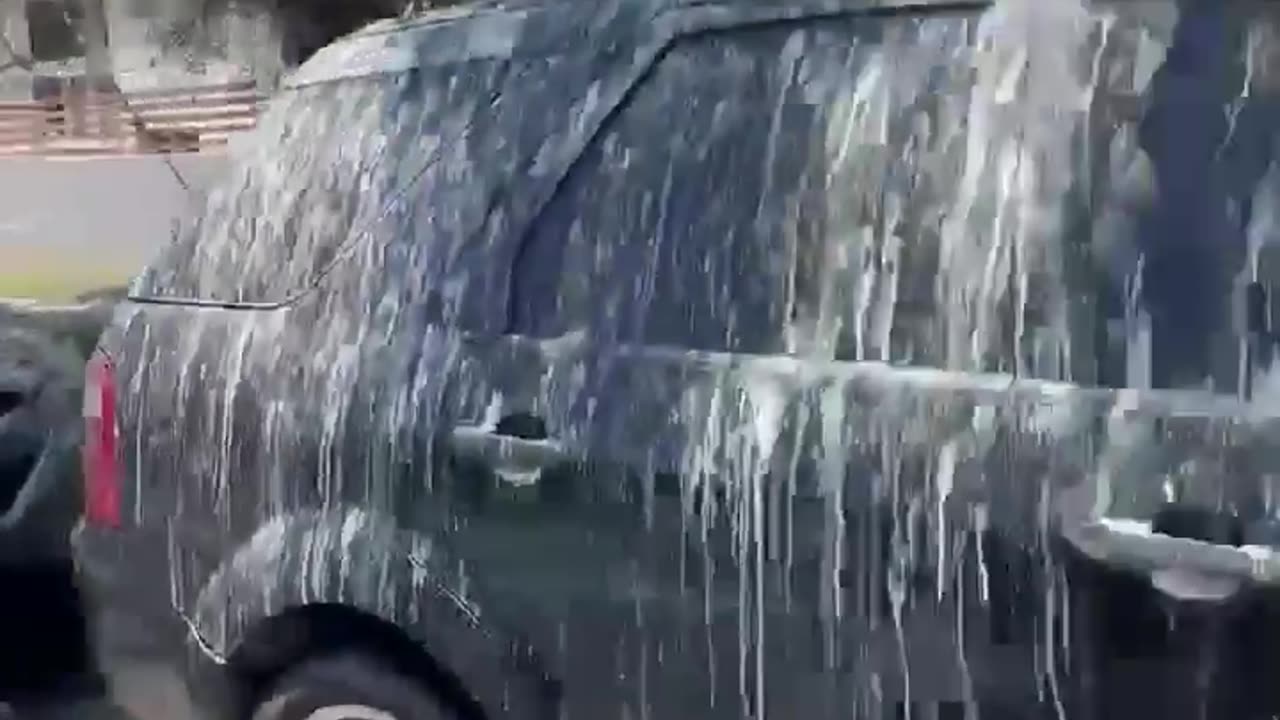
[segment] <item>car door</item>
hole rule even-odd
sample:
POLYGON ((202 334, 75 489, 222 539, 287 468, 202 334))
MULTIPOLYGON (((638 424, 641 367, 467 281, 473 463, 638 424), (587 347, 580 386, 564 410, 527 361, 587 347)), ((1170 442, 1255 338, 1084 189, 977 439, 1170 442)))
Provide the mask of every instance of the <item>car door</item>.
MULTIPOLYGON (((696 311, 713 310, 690 325, 664 328, 665 338, 637 336, 653 315, 644 303, 656 289, 643 284, 658 280, 662 293, 695 276, 707 251, 721 245, 708 233, 733 231, 722 223, 729 216, 741 216, 738 228, 751 225, 747 201, 725 204, 698 246, 682 249, 672 242, 659 258, 647 240, 659 228, 677 228, 683 238, 717 179, 737 174, 752 179, 751 193, 760 196, 763 179, 744 165, 745 157, 718 153, 710 172, 690 176, 689 183, 676 177, 697 161, 697 151, 708 132, 721 137, 728 128, 713 128, 723 96, 688 97, 688 132, 666 135, 656 132, 660 106, 685 89, 666 71, 648 79, 600 131, 522 242, 514 267, 507 333, 502 338, 465 340, 452 400, 461 424, 452 431, 450 489, 463 509, 452 535, 456 547, 483 573, 488 588, 524 610, 530 632, 552 649, 566 680, 570 717, 608 717, 624 710, 661 714, 663 706, 679 712, 719 705, 729 717, 738 716, 727 688, 715 691, 707 668, 715 668, 719 651, 707 650, 733 640, 704 633, 689 637, 684 631, 707 602, 697 585, 682 582, 682 571, 702 563, 703 551, 688 543, 679 463, 685 436, 673 425, 687 364, 678 359, 683 348, 733 349, 776 339, 781 322, 746 323, 748 308, 737 302, 716 303, 719 289, 700 283, 698 297, 672 297, 671 308, 688 300, 696 311), (640 340, 669 344, 676 362, 648 362, 641 355, 627 354, 640 340), (667 268, 687 267, 695 271, 672 277, 667 268), (675 161, 686 151, 694 152, 682 166, 675 161)), ((706 280, 737 283, 727 292, 752 294, 752 273, 737 270, 740 265, 761 266, 777 249, 744 243, 747 253, 739 263, 728 249, 717 251, 728 272, 706 280)), ((711 671, 725 688, 737 683, 731 662, 711 671)), ((780 317, 782 310, 764 301, 753 308, 780 317)), ((724 594, 737 598, 726 574, 724 594)), ((686 61, 676 71, 678 77, 690 71, 686 61)))
MULTIPOLYGON (((969 645, 990 632, 971 618, 982 591, 1040 598, 1030 557, 981 559, 1014 568, 990 583, 979 577, 981 495, 996 475, 1044 474, 1043 444, 1022 442, 1024 409, 1001 408, 996 440, 958 422, 998 412, 994 405, 975 410, 960 380, 953 403, 943 392, 888 397, 871 382, 878 366, 842 366, 844 360, 951 367, 940 321, 971 322, 937 296, 940 214, 964 211, 960 173, 966 134, 941 131, 975 100, 972 79, 954 59, 972 51, 971 17, 942 11, 924 17, 832 17, 710 32, 676 42, 587 148, 526 237, 513 272, 508 334, 471 408, 480 425, 510 437, 489 454, 507 459, 513 485, 532 468, 568 470, 540 475, 579 502, 538 504, 532 521, 509 542, 550 551, 534 530, 543 522, 565 531, 560 545, 531 564, 570 578, 583 594, 547 610, 563 662, 588 666, 585 684, 614 703, 595 712, 651 712, 655 717, 772 715, 818 717, 877 717, 902 699, 962 706, 976 683, 1003 683, 1034 696, 1039 668, 1027 653, 1004 665, 964 666, 969 645), (942 474, 959 484, 941 492, 942 474)), ((1024 308, 1041 352, 1051 356, 1055 337, 1043 307, 1055 300, 1036 295, 1024 308)), ((993 360, 963 370, 1015 370, 1018 351, 991 332, 993 360)), ((1027 482, 1001 507, 1022 514, 1039 484, 1027 482)))
POLYGON ((845 606, 871 616, 884 606, 882 524, 863 481, 846 494, 819 488, 820 461, 843 487, 846 468, 865 479, 871 462, 842 425, 821 415, 843 413, 843 397, 803 385, 823 374, 822 340, 822 268, 837 260, 823 233, 836 233, 826 185, 837 103, 879 46, 852 41, 897 32, 907 50, 916 31, 960 42, 961 19, 942 17, 931 27, 845 19, 783 23, 767 30, 741 28, 679 41, 596 136, 526 236, 514 266, 507 336, 470 355, 486 359, 459 386, 474 424, 455 438, 456 482, 484 494, 462 520, 478 540, 459 543, 492 576, 497 568, 511 569, 506 590, 535 604, 567 674, 572 718, 624 711, 661 717, 742 717, 761 704, 788 715, 845 716, 854 690, 849 653, 859 651, 834 631, 845 606), (497 535, 504 546, 476 550, 497 535), (814 455, 815 441, 830 449, 814 455))

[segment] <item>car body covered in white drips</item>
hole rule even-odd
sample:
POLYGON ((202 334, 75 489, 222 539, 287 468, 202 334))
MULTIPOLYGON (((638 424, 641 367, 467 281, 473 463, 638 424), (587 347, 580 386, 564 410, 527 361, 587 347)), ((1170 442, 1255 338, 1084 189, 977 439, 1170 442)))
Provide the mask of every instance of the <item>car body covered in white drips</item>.
POLYGON ((97 517, 78 538, 86 574, 107 605, 170 621, 172 637, 245 699, 301 657, 353 639, 337 625, 389 631, 457 680, 487 717, 880 717, 896 707, 943 703, 983 713, 1034 706, 1071 713, 1092 703, 1088 672, 1066 672, 1108 645, 1111 616, 1157 608, 1171 568, 1269 582, 1268 522, 1257 487, 1274 473, 1270 408, 1232 393, 1117 387, 1170 374, 1164 367, 1115 372, 1127 349, 1139 358, 1147 310, 1128 300, 1145 254, 1121 233, 1151 196, 1124 185, 1144 165, 1130 134, 1144 116, 1152 55, 1173 42, 1139 5, 1059 3, 1042 16, 1027 3, 622 2, 572 9, 556 3, 493 4, 370 27, 323 50, 296 72, 194 221, 138 280, 100 344, 117 390, 116 428, 98 428, 120 468, 118 489, 93 473, 97 517), (1225 536, 1160 526, 1166 504, 1190 501, 1192 524, 1227 517, 1225 536), (1141 588, 1088 615, 1087 595, 1117 577, 1141 588), (1110 175, 1088 165, 1101 148, 1113 153, 1110 175), (1139 269, 1092 265, 1102 257, 1132 260, 1139 269))

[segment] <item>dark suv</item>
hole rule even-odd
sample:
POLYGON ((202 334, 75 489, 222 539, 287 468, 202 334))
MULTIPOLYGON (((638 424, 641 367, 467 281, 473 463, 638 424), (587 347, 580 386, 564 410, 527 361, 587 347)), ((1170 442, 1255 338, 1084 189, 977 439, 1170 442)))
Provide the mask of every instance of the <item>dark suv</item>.
POLYGON ((1094 11, 1064 0, 1020 16, 1025 4, 607 0, 470 6, 372 26, 322 50, 294 75, 195 220, 136 282, 88 368, 85 518, 75 540, 85 585, 97 603, 98 655, 119 689, 129 667, 179 666, 200 706, 232 719, 637 718, 1131 717, 1117 709, 1171 718, 1213 702, 1210 717, 1231 717, 1259 663, 1204 665, 1184 641, 1229 635, 1274 575, 1265 534, 1266 418, 1234 396, 1106 389, 1141 377, 1146 321, 1117 265, 1097 266, 1102 250, 1124 258, 1122 233, 1095 243, 1093 218, 1130 218, 1137 127, 1162 32, 1137 2, 1094 11), (1121 682, 1125 661, 1181 657, 1148 685, 1121 682), (1030 53, 1042 74, 1019 74, 1030 53))

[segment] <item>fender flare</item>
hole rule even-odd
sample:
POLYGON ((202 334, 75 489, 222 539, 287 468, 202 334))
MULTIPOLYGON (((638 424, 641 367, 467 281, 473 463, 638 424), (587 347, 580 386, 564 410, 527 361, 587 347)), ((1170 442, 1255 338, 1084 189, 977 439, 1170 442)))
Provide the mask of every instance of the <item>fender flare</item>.
POLYGON ((358 506, 323 510, 309 510, 272 517, 222 562, 205 582, 188 617, 191 632, 204 653, 219 663, 226 663, 258 624, 293 608, 319 603, 343 605, 396 625, 444 667, 456 675, 493 718, 555 718, 559 704, 559 686, 527 643, 483 609, 473 580, 451 559, 442 544, 429 536, 398 527, 390 517, 358 506))

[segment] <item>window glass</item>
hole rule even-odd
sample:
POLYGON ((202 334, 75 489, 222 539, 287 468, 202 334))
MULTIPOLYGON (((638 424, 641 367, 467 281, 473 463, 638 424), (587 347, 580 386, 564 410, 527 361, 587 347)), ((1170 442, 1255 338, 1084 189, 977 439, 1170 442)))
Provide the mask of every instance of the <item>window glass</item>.
POLYGON ((411 72, 318 84, 284 92, 275 100, 252 135, 241 138, 227 174, 207 194, 162 261, 149 269, 136 290, 147 295, 190 297, 228 301, 278 301, 311 285, 336 260, 340 250, 362 232, 394 227, 384 220, 397 209, 399 195, 409 192, 415 174, 436 161, 455 142, 472 106, 488 97, 477 92, 464 97, 453 88, 483 81, 483 69, 455 82, 439 75, 411 72))
POLYGON ((781 352, 790 308, 797 237, 815 234, 803 218, 816 216, 811 206, 819 176, 809 161, 815 115, 791 69, 766 66, 754 54, 779 48, 740 47, 736 39, 721 37, 682 45, 668 54, 613 123, 596 137, 531 231, 517 260, 510 321, 514 331, 543 337, 590 325, 617 341, 751 352, 781 352))
MULTIPOLYGON (((982 40, 975 16, 942 13, 916 18, 851 17, 704 34, 682 40, 668 52, 610 125, 600 132, 527 237, 516 268, 509 321, 512 332, 550 336, 589 326, 605 340, 753 353, 779 352, 1092 381, 1095 294, 1110 291, 1089 266, 1090 200, 1081 189, 1086 145, 1108 147, 1120 131, 1077 110, 1046 111, 1063 103, 1011 85, 1017 102, 1004 101, 979 66, 1003 48, 982 40), (1011 163, 1019 159, 1037 172, 1027 193, 1011 185, 1011 163)), ((1113 33, 1083 35, 1075 79, 1107 78, 1096 100, 1101 114, 1126 75, 1095 66, 1098 37, 1120 44, 1136 42, 1133 23, 1117 22, 1113 33)), ((1095 176, 1092 198, 1106 196, 1108 178, 1095 176)), ((1104 64, 1125 56, 1108 51, 1104 64)))
MULTIPOLYGON (((352 276, 340 281, 354 287, 361 276, 389 275, 387 244, 419 244, 413 255, 414 282, 440 282, 448 261, 486 217, 486 190, 505 175, 487 171, 502 144, 484 141, 505 82, 511 82, 512 70, 501 62, 474 62, 455 68, 434 68, 325 82, 284 91, 273 102, 252 134, 236 138, 231 166, 195 208, 167 251, 135 284, 134 294, 238 302, 278 302, 310 288, 325 274, 352 276)), ((401 247, 392 254, 404 260, 409 250, 401 247)))
MULTIPOLYGON (((613 124, 598 136, 527 239, 516 274, 511 319, 513 330, 545 337, 587 325, 615 341, 750 353, 821 352, 842 358, 904 356, 911 329, 903 322, 904 336, 859 347, 868 319, 855 312, 858 292, 877 292, 870 268, 910 262, 927 273, 936 267, 936 258, 910 247, 894 259, 883 257, 895 238, 909 232, 929 244, 932 218, 906 211, 907 200, 919 206, 937 201, 940 189, 932 178, 915 176, 911 153, 893 156, 892 142, 907 143, 930 114, 949 110, 947 95, 931 92, 965 84, 948 63, 925 63, 910 51, 949 52, 966 46, 967 30, 964 17, 934 16, 928 20, 834 20, 710 34, 682 41, 664 57, 613 124), (905 65, 918 64, 897 86, 882 76, 894 52, 905 65)), ((908 311, 929 292, 915 273, 903 273, 898 305, 908 311)), ((932 138, 915 153, 933 152, 940 163, 956 147, 952 138, 932 138)))

